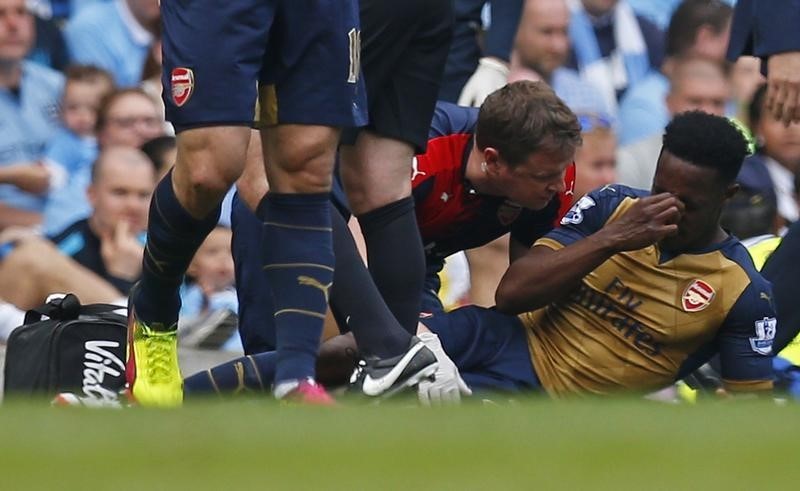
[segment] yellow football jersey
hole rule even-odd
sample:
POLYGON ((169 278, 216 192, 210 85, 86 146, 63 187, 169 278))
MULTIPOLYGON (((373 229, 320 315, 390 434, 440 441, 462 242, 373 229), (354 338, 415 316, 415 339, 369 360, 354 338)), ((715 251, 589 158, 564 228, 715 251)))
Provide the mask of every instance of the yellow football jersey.
MULTIPOLYGON (((546 307, 520 316, 528 330, 529 344, 536 373, 545 389, 552 394, 589 393, 602 394, 635 390, 648 391, 671 384, 704 363, 714 353, 720 352, 724 384, 728 390, 758 390, 771 388, 771 344, 777 328, 770 286, 756 271, 745 248, 732 236, 705 250, 673 255, 655 245, 639 250, 616 254, 585 277, 578 288, 565 298, 546 307)), ((614 184, 593 192, 579 200, 561 221, 562 226, 534 243, 557 250, 587 237, 628 211, 638 198, 649 193, 614 184)))

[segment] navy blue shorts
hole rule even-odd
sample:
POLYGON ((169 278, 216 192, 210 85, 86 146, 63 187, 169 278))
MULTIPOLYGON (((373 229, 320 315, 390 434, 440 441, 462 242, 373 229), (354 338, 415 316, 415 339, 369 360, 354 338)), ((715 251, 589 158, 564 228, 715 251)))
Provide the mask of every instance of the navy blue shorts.
POLYGON ((422 294, 420 310, 420 314, 421 318, 433 315, 442 314, 446 311, 439 295, 441 288, 441 279, 438 273, 444 268, 444 261, 430 262, 429 260, 426 264, 426 274, 422 294))
MULTIPOLYGON (((369 128, 380 135, 409 143, 415 147, 416 153, 425 153, 432 116, 451 42, 454 19, 452 0, 360 0, 360 14, 362 29, 362 65, 366 84, 369 110, 369 128)), ((355 143, 360 128, 347 128, 342 135, 342 143, 351 145, 355 143)))
POLYGON ((434 314, 431 318, 420 319, 423 324, 439 336, 445 351, 458 367, 462 377, 471 388, 479 390, 525 391, 541 390, 541 385, 535 373, 529 349, 525 329, 518 317, 499 313, 492 309, 468 305, 445 314, 434 314))
POLYGON ((178 130, 200 126, 229 125, 252 125, 255 119, 266 125, 291 123, 346 127, 366 125, 366 96, 359 67, 360 39, 357 0, 161 0, 161 15, 163 26, 163 91, 167 117, 178 130), (261 100, 260 118, 255 115, 257 89, 261 100))

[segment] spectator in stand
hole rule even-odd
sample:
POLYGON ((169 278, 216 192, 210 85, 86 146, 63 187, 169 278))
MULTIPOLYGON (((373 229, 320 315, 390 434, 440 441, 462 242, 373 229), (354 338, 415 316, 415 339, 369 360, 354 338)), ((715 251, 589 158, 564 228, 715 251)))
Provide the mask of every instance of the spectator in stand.
POLYGON ((47 67, 25 60, 25 56, 29 53, 35 36, 34 21, 23 0, 0 0, 0 116, 0 201, 0 229, 13 225, 28 226, 39 224, 50 182, 50 172, 40 161, 46 143, 58 128, 57 108, 64 82, 61 74, 47 67))
POLYGON ((106 70, 114 76, 116 84, 120 87, 135 87, 141 82, 144 63, 152 44, 158 27, 160 16, 158 0, 115 0, 110 2, 98 3, 85 7, 67 23, 64 32, 72 60, 79 63, 95 65, 106 70))
POLYGON ((616 182, 616 138, 610 118, 606 115, 578 113, 577 117, 580 124, 583 143, 575 154, 576 176, 573 203, 593 190, 616 182))
MULTIPOLYGON (((143 91, 150 95, 158 106, 163 118, 165 118, 165 106, 162 97, 162 90, 163 90, 161 78, 162 70, 162 43, 159 35, 154 41, 147 56, 143 69, 141 87, 143 91)), ((172 124, 164 120, 164 130, 166 134, 171 136, 175 134, 172 124)))
POLYGON ((720 0, 684 0, 673 14, 666 36, 666 59, 659 70, 653 70, 635 87, 626 93, 620 104, 620 145, 628 145, 662 132, 669 121, 670 116, 664 100, 669 89, 669 78, 678 58, 703 57, 718 62, 723 62, 728 41, 732 14, 732 8, 720 0))
POLYGON ((656 1, 650 0, 627 0, 636 13, 654 22, 661 30, 666 30, 672 15, 674 11, 680 3, 681 0, 660 0, 656 1))
MULTIPOLYGON (((147 141, 163 134, 163 119, 152 99, 139 88, 113 91, 101 104, 97 119, 97 138, 100 149, 110 146, 123 146, 139 148, 147 141)), ((92 210, 86 199, 86 190, 91 180, 91 165, 81 165, 79 171, 71 176, 67 184, 50 195, 45 211, 44 229, 47 234, 59 233, 64 227, 79 219, 87 217, 92 210)))
POLYGON ((42 304, 48 295, 55 292, 73 292, 83 303, 109 303, 121 301, 120 294, 115 288, 92 272, 59 252, 50 241, 32 234, 15 238, 13 242, 3 242, 2 262, 0 260, 0 344, 5 343, 11 331, 23 323, 25 311, 42 304))
MULTIPOLYGON (((711 114, 721 116, 725 114, 726 105, 730 94, 730 85, 723 64, 703 58, 676 59, 672 72, 670 87, 665 99, 670 116, 693 110, 698 110, 711 114)), ((622 146, 619 153, 617 170, 619 182, 635 188, 650 189, 656 165, 662 146, 662 133, 655 133, 649 137, 629 145, 622 146)))
POLYGON ((209 349, 220 348, 242 350, 242 344, 237 331, 238 323, 238 300, 234 282, 234 264, 231 249, 232 232, 229 227, 218 225, 207 237, 195 254, 190 264, 184 284, 181 290, 180 330, 183 343, 209 349))
POLYGON ((69 56, 65 40, 60 27, 52 18, 33 12, 36 36, 33 48, 28 54, 27 59, 41 64, 62 72, 69 65, 69 56))
POLYGON ((570 13, 565 0, 526 0, 515 44, 509 81, 526 80, 544 80, 573 111, 600 113, 606 114, 610 109, 597 88, 581 78, 577 71, 564 66, 569 55, 570 45, 568 34, 570 13))
POLYGON ((122 295, 126 295, 141 273, 141 260, 150 199, 156 182, 156 167, 139 149, 122 147, 111 147, 103 150, 92 170, 92 181, 86 193, 93 210, 90 216, 74 223, 52 239, 60 251, 113 285, 122 295))
POLYGON ((748 117, 749 105, 757 88, 767 80, 760 72, 760 59, 750 56, 740 56, 733 65, 730 78, 732 89, 732 98, 735 105, 735 118, 740 122, 744 124, 744 128, 749 132, 749 122, 748 117))
POLYGON ((520 20, 523 0, 455 0, 454 7, 455 22, 452 42, 444 70, 439 96, 439 100, 478 107, 490 93, 506 84, 509 62, 515 34, 520 20), (484 20, 482 12, 490 12, 488 27, 483 31, 484 20))
POLYGON ((569 32, 572 43, 572 55, 566 65, 578 70, 585 79, 599 88, 607 103, 616 113, 617 103, 627 90, 643 79, 651 68, 658 67, 662 64, 664 48, 663 32, 651 22, 641 16, 637 16, 625 0, 574 0, 569 3, 572 13, 569 32))
POLYGON ((756 140, 756 153, 745 160, 738 180, 753 182, 770 183, 777 203, 780 229, 798 220, 800 213, 796 199, 795 176, 800 170, 800 123, 794 122, 787 126, 771 112, 767 108, 767 98, 768 84, 762 84, 755 92, 749 110, 750 129, 756 140))
MULTIPOLYGON (((112 77, 106 72, 93 66, 75 65, 67 70, 64 91, 61 103, 61 116, 63 127, 50 141, 45 150, 44 161, 50 168, 60 172, 59 176, 63 175, 63 184, 66 184, 67 177, 81 171, 82 166, 88 166, 97 158, 96 122, 101 101, 113 91, 114 87, 112 77)), ((57 189, 57 185, 53 183, 50 190, 57 189)))

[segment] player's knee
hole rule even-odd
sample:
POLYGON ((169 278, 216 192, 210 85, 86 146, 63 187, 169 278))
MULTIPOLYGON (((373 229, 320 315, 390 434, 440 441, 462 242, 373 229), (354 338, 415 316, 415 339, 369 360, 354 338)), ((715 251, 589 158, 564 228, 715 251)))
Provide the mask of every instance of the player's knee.
POLYGON ((377 186, 381 189, 367 186, 345 184, 348 202, 352 211, 355 215, 361 215, 398 201, 411 195, 410 184, 408 191, 402 186, 377 186))
POLYGON ((196 130, 190 130, 179 135, 179 152, 173 179, 178 181, 177 188, 187 187, 203 195, 220 195, 226 192, 241 174, 244 167, 249 139, 249 128, 200 128, 196 130))
POLYGON ((294 191, 307 193, 328 192, 331 187, 331 178, 335 157, 335 144, 327 140, 316 140, 311 142, 299 142, 282 151, 280 160, 276 162, 291 182, 290 186, 294 191))
POLYGON ((200 195, 206 195, 217 196, 224 195, 235 181, 237 176, 229 170, 223 169, 213 164, 206 162, 197 162, 197 165, 193 165, 186 173, 182 179, 186 185, 200 195))
POLYGON ((401 179, 396 173, 391 173, 374 169, 367 169, 363 172, 356 169, 343 166, 341 172, 349 204, 354 214, 360 215, 398 201, 411 195, 412 190, 409 169, 401 179))

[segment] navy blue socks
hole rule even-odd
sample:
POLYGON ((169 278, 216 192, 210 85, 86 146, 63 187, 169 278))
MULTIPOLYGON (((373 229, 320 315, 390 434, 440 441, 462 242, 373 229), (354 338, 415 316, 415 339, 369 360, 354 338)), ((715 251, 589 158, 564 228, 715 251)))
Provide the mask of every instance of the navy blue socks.
POLYGON ((218 222, 222 206, 219 206, 202 220, 195 219, 183 208, 174 193, 171 170, 157 185, 150 206, 147 239, 143 261, 141 288, 135 289, 133 299, 138 317, 148 324, 161 323, 165 326, 169 326, 177 322, 180 305, 179 289, 189 264, 198 248, 218 222))
POLYGON ((256 214, 264 223, 264 256, 263 269, 270 286, 275 309, 274 316, 276 333, 277 363, 275 382, 276 386, 282 382, 314 377, 316 356, 319 348, 330 288, 333 282, 334 262, 331 233, 331 215, 329 193, 307 194, 284 194, 269 192, 259 205, 256 214))

